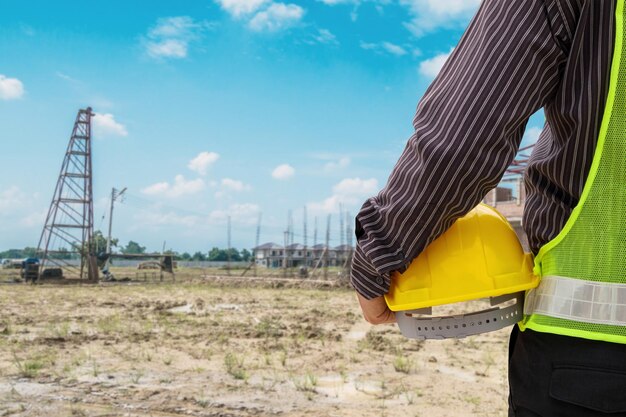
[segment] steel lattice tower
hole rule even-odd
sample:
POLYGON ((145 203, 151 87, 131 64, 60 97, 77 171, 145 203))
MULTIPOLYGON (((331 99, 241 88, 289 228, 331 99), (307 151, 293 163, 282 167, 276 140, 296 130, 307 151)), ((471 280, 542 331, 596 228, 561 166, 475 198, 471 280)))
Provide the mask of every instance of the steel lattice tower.
POLYGON ((93 208, 91 126, 92 108, 79 110, 63 162, 54 194, 38 246, 40 261, 39 279, 45 276, 45 268, 62 268, 64 278, 98 280, 98 274, 93 245, 93 208))

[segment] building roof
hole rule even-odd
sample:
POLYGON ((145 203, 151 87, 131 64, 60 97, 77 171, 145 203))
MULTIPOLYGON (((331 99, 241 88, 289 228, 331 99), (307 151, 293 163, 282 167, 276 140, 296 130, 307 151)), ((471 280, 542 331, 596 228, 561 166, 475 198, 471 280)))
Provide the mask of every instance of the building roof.
MULTIPOLYGON (((277 249, 281 250, 284 249, 284 246, 273 242, 267 242, 252 249, 255 250, 260 250, 277 249)), ((353 251, 355 247, 345 244, 334 247, 330 247, 328 251, 353 251)), ((305 246, 299 243, 294 243, 287 246, 287 250, 304 250, 305 246)), ((323 244, 315 244, 317 245, 307 247, 308 250, 324 250, 327 246, 323 244)))
POLYGON ((283 246, 277 244, 273 242, 269 242, 258 246, 258 247, 253 248, 253 250, 275 249, 283 249, 283 246))

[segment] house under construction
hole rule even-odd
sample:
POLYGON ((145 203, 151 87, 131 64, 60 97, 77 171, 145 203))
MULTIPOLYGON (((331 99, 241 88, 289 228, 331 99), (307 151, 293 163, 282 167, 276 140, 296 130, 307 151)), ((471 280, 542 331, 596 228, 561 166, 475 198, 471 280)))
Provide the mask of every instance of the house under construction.
POLYGON ((258 246, 254 248, 255 262, 257 266, 271 268, 288 268, 305 266, 309 267, 322 266, 344 266, 348 264, 354 250, 353 246, 345 245, 340 245, 336 247, 327 247, 323 244, 319 244, 309 247, 296 243, 285 246, 270 242, 258 246))

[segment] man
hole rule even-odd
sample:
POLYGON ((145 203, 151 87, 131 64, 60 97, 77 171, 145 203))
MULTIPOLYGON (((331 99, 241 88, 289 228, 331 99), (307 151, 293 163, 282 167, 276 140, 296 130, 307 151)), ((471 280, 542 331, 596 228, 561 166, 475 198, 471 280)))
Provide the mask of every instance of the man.
POLYGON ((626 81, 610 94, 619 66, 626 38, 622 29, 624 0, 485 0, 442 70, 421 99, 413 123, 415 130, 383 190, 364 204, 356 219, 357 247, 350 276, 366 319, 374 324, 395 322, 382 297, 389 289, 391 271, 403 272, 411 261, 458 219, 479 203, 488 191, 496 186, 517 152, 529 117, 543 107, 547 122, 536 144, 525 175, 527 195, 523 221, 531 250, 538 258, 538 269, 543 281, 554 280, 551 285, 581 285, 584 291, 597 281, 598 293, 581 291, 582 300, 574 299, 566 320, 557 318, 561 311, 543 287, 531 300, 523 331, 515 326, 510 338, 509 393, 509 416, 626 416, 626 310, 615 309, 626 288, 626 229, 620 213, 606 226, 589 227, 589 218, 610 217, 626 206, 626 159, 618 152, 605 152, 613 166, 598 170, 601 151, 608 146, 619 147, 621 142, 605 132, 610 117, 625 115, 626 81), (588 278, 549 272, 569 268, 585 251, 567 239, 576 224, 587 226, 583 238, 608 229, 615 234, 594 257, 578 263, 599 276, 588 278), (597 172, 608 187, 594 207, 606 208, 603 213, 585 217, 589 191, 597 172), (611 252, 612 276, 604 277, 607 261, 600 251, 611 252), (543 254, 558 243, 569 251, 543 254), (613 112, 605 112, 608 96, 617 105, 613 112), (610 300, 601 305, 593 305, 603 293, 610 300), (537 324, 545 314, 548 325, 537 324), (616 166, 611 177, 601 176, 616 166))

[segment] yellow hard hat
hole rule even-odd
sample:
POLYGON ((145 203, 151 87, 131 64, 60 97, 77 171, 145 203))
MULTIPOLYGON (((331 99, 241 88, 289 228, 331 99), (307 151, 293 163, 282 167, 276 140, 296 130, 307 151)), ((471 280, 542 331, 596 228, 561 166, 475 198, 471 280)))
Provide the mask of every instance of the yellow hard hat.
POLYGON ((391 280, 391 287, 385 298, 390 309, 397 312, 398 324, 405 335, 414 338, 435 338, 458 337, 495 330, 520 320, 523 300, 523 292, 538 285, 538 278, 532 274, 532 254, 525 253, 514 230, 505 218, 492 207, 481 204, 454 223, 452 227, 427 247, 410 265, 403 274, 393 273, 391 280), (492 298, 492 305, 510 299, 517 298, 517 304, 503 309, 496 308, 452 317, 409 318, 406 313, 431 313, 430 307, 484 298, 492 298))

